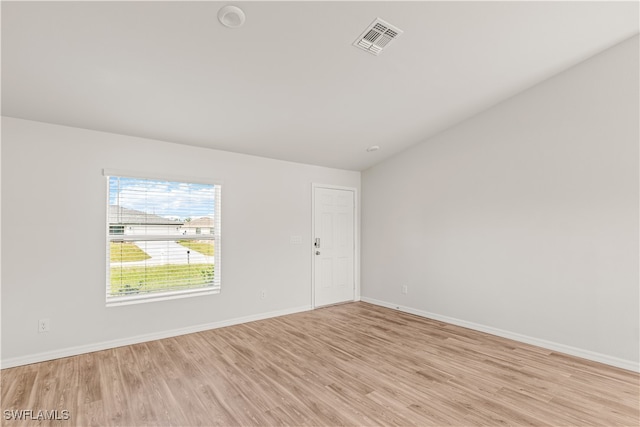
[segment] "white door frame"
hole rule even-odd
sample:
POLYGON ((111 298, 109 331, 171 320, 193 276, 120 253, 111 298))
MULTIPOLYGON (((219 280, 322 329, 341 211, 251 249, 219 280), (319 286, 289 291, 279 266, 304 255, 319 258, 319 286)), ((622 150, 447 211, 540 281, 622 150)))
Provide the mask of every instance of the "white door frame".
MULTIPOLYGON (((320 188, 350 191, 353 193, 354 201, 354 208, 353 212, 354 218, 354 261, 353 265, 354 271, 354 284, 353 301, 360 301, 360 247, 359 232, 360 228, 359 213, 359 203, 358 189, 354 187, 350 187, 312 183, 311 196, 311 241, 314 242, 315 228, 315 192, 316 188, 320 188)), ((311 303, 312 309, 316 309, 315 294, 315 248, 311 244, 310 249, 312 270, 311 271, 311 303)))

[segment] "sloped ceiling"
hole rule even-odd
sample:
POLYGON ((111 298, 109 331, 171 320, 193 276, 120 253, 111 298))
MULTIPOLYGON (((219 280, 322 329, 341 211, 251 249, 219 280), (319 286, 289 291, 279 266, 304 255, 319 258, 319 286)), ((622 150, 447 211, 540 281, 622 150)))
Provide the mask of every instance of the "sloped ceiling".
POLYGON ((246 24, 237 30, 224 27, 217 22, 217 10, 229 3, 207 2, 2 2, 2 115, 286 160, 361 171, 639 32, 638 2, 233 2, 246 12, 246 24), (405 31, 378 57, 358 49, 351 44, 377 16, 405 31), (372 144, 382 147, 378 152, 365 152, 372 144))

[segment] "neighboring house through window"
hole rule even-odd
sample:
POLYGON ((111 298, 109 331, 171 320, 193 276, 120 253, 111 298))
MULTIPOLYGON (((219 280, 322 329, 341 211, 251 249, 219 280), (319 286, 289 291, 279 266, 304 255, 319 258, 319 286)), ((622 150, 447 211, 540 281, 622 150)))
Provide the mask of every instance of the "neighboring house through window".
POLYGON ((134 174, 104 170, 108 180, 107 213, 107 272, 106 295, 108 305, 181 297, 207 293, 217 293, 220 289, 220 248, 221 232, 220 227, 221 185, 196 179, 172 180, 138 177, 134 174))
POLYGON ((189 221, 186 221, 182 227, 186 234, 213 234, 214 228, 214 218, 206 216, 195 219, 189 219, 189 221))

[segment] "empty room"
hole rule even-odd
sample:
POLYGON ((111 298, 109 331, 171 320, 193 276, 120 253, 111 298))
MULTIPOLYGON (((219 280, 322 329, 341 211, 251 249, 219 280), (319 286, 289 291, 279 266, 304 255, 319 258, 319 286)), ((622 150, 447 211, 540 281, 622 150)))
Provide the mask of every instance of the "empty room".
POLYGON ((1 1, 0 280, 0 424, 4 426, 466 426, 475 425, 640 426, 640 3, 636 1, 1 1))

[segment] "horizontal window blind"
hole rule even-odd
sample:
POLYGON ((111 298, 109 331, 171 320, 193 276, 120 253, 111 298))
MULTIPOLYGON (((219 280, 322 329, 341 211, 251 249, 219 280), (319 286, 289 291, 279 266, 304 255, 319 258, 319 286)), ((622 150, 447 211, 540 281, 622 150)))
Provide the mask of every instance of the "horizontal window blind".
POLYGON ((221 204, 221 185, 196 182, 183 182, 122 176, 107 176, 108 185, 107 240, 108 265, 106 289, 107 303, 111 303, 179 296, 190 293, 220 291, 221 228, 220 214, 221 204))

